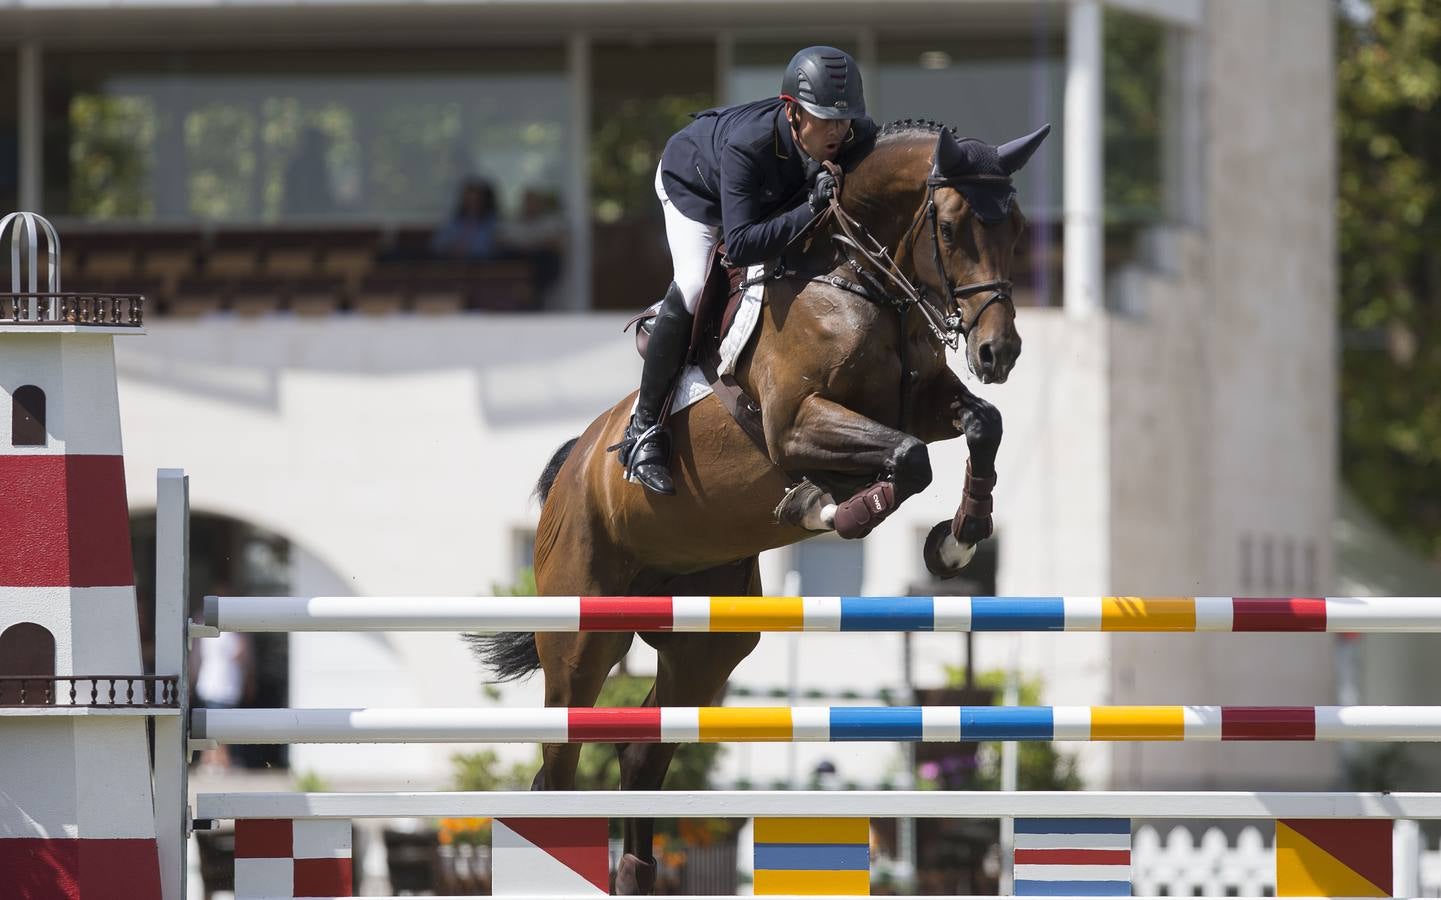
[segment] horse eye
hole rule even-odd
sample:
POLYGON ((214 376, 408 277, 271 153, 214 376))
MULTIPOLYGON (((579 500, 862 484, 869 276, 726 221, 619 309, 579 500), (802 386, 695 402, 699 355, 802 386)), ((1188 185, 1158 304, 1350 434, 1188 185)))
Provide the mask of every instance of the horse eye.
POLYGON ((941 223, 941 237, 948 243, 952 241, 953 237, 953 231, 951 223, 947 222, 941 223))

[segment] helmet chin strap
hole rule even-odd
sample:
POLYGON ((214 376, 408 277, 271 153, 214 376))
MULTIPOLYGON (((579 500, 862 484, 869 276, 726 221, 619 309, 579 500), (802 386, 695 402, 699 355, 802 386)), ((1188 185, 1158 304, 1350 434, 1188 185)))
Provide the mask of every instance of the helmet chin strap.
POLYGON ((811 155, 800 139, 799 127, 793 119, 791 120, 793 142, 803 162, 804 171, 807 179, 814 177, 821 165, 820 161, 811 155))

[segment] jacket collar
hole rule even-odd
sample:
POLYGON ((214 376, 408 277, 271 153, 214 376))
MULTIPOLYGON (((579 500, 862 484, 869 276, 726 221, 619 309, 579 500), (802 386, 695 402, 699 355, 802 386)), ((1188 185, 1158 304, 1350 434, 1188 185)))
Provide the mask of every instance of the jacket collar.
POLYGON ((793 156, 805 156, 799 147, 795 144, 790 125, 785 116, 785 108, 784 101, 775 114, 774 127, 774 151, 777 158, 790 160, 793 156))

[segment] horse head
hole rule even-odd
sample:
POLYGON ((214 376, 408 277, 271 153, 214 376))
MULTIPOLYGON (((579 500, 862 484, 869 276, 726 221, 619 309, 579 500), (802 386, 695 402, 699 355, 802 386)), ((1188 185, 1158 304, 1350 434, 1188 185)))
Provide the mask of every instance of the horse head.
POLYGON ((875 160, 888 159, 894 167, 880 183, 866 186, 906 204, 913 211, 907 229, 892 239, 896 261, 913 276, 924 300, 946 319, 956 340, 964 338, 967 366, 983 383, 1005 382, 1022 350, 1011 295, 1011 270, 1015 247, 1026 222, 1016 201, 1012 175, 1026 163, 1051 130, 1049 125, 998 147, 972 138, 958 139, 950 130, 931 123, 905 123, 887 127, 902 143, 903 155, 874 154, 875 160), (932 152, 923 157, 919 139, 929 140, 934 133, 932 152))

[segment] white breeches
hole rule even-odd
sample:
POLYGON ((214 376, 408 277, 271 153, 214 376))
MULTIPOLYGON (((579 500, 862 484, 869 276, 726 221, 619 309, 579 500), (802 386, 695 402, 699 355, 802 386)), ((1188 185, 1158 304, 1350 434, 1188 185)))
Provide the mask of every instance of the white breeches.
POLYGON ((658 165, 655 183, 656 192, 661 203, 665 219, 667 238, 673 262, 674 280, 683 297, 686 311, 694 313, 708 275, 714 249, 720 241, 721 227, 702 224, 687 217, 671 203, 665 191, 658 165))

